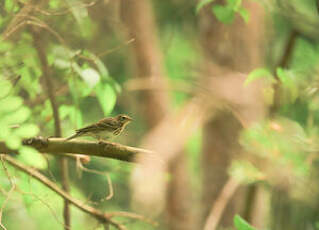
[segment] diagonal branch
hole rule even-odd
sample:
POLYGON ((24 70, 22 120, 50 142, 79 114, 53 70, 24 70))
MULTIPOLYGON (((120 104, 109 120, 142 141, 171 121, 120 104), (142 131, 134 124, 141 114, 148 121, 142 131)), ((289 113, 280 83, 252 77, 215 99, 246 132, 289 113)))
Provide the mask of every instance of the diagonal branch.
POLYGON ((221 218, 222 218, 224 211, 227 206, 227 205, 239 187, 241 185, 233 178, 229 178, 213 205, 210 212, 205 224, 204 230, 215 230, 217 227, 221 218))
MULTIPOLYGON (((115 159, 128 162, 133 162, 137 155, 142 154, 154 154, 154 152, 148 150, 127 146, 116 143, 106 142, 81 141, 77 140, 73 140, 67 141, 63 138, 49 138, 38 137, 32 138, 22 141, 24 145, 32 147, 36 149, 40 152, 45 153, 56 155, 76 154, 102 157, 115 159)), ((12 150, 7 147, 4 142, 0 142, 0 153, 17 153, 17 150, 12 150)))
MULTIPOLYGON (((57 185, 46 177, 36 170, 21 163, 17 161, 13 158, 7 155, 4 155, 3 158, 8 163, 31 176, 42 183, 49 188, 62 197, 70 203, 78 208, 83 211, 91 215, 97 219, 101 222, 106 223, 108 223, 121 230, 125 230, 127 228, 121 224, 116 222, 111 219, 114 215, 112 214, 105 213, 88 205, 87 205, 83 202, 76 199, 71 196, 57 185)), ((142 218, 138 215, 139 219, 141 219, 142 218)))

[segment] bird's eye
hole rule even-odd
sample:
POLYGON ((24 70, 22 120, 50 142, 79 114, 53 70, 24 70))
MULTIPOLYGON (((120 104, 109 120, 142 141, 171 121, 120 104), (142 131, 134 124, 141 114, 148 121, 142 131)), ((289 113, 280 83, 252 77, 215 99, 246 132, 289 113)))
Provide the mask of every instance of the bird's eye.
POLYGON ((120 119, 121 120, 123 121, 127 119, 126 118, 125 116, 121 116, 120 119))

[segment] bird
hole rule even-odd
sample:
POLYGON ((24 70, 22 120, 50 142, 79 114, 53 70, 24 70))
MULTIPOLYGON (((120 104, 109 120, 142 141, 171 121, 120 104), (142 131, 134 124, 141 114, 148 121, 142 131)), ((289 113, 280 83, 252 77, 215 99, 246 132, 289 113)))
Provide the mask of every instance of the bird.
POLYGON ((115 136, 120 135, 125 128, 127 124, 131 122, 133 119, 127 115, 123 114, 120 114, 114 117, 109 117, 102 119, 99 121, 93 124, 80 129, 75 130, 76 133, 69 137, 64 140, 67 141, 78 137, 87 136, 91 136, 96 138, 100 141, 102 141, 102 139, 108 139, 115 136))

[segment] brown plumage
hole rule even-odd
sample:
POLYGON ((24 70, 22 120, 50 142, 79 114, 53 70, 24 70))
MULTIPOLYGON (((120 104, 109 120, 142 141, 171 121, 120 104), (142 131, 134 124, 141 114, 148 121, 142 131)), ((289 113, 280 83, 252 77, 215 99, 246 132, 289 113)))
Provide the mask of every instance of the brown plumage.
POLYGON ((120 114, 113 118, 111 117, 102 119, 96 123, 77 130, 75 134, 67 138, 66 137, 66 141, 72 139, 83 136, 92 136, 100 140, 103 139, 107 139, 113 136, 117 136, 117 135, 121 134, 127 124, 133 119, 128 116, 123 114, 120 114))

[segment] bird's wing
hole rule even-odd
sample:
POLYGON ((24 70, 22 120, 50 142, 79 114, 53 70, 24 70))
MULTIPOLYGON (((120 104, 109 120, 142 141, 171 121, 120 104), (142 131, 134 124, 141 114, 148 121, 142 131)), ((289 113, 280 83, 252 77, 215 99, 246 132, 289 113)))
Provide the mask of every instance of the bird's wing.
POLYGON ((76 130, 77 133, 96 132, 104 131, 108 131, 112 132, 113 131, 117 128, 117 124, 115 120, 114 122, 113 119, 109 118, 104 118, 96 123, 85 127, 80 129, 76 130))

